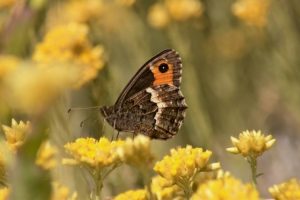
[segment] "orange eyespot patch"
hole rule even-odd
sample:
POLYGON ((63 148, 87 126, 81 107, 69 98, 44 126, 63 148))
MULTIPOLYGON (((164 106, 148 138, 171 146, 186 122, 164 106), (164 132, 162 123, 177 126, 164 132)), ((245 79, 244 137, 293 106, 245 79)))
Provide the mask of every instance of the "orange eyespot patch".
POLYGON ((155 81, 154 79, 153 85, 155 86, 165 84, 173 85, 173 68, 174 68, 172 64, 168 63, 164 60, 163 60, 156 62, 151 68, 151 70, 154 75, 155 81))

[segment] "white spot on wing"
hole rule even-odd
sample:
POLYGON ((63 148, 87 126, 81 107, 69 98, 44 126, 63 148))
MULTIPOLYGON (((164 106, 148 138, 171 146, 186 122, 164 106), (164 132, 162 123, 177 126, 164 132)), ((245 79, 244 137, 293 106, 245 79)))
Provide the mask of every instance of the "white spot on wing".
POLYGON ((155 125, 157 125, 161 122, 160 121, 159 119, 162 113, 161 107, 162 108, 166 107, 166 104, 159 99, 158 96, 158 92, 150 87, 148 87, 147 89, 146 87, 146 92, 150 93, 151 95, 150 101, 157 104, 158 108, 158 111, 156 113, 154 118, 156 121, 155 125))

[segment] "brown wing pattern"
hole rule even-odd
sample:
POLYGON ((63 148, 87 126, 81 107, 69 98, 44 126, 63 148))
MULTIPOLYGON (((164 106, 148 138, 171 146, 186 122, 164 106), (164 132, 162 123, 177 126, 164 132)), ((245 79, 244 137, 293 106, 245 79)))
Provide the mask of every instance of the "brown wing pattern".
POLYGON ((154 118, 155 119, 154 130, 151 136, 154 138, 167 139, 173 136, 177 133, 181 126, 185 117, 185 111, 187 107, 185 100, 183 96, 178 87, 167 85, 160 85, 158 86, 150 87, 145 90, 152 95, 151 96, 150 101, 156 103, 157 107, 157 111, 154 118))

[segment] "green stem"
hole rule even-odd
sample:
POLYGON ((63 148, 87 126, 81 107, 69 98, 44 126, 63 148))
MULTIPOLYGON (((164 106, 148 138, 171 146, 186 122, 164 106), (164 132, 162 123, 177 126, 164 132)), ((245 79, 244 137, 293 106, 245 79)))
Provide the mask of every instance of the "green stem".
POLYGON ((255 186, 257 185, 257 161, 256 157, 250 156, 246 158, 248 159, 247 160, 250 165, 252 176, 252 180, 255 186))
POLYGON ((92 193, 92 199, 95 200, 100 200, 101 198, 101 191, 103 187, 103 186, 102 170, 100 169, 96 169, 92 175, 94 182, 95 188, 92 193))
POLYGON ((193 193, 192 188, 192 184, 193 182, 188 180, 182 179, 178 182, 177 181, 177 185, 183 189, 184 193, 185 200, 186 199, 190 199, 193 193))
POLYGON ((103 180, 115 169, 121 165, 120 163, 116 163, 118 164, 114 164, 107 172, 106 171, 102 177, 103 180))
POLYGON ((147 169, 147 167, 141 167, 141 169, 140 169, 142 173, 143 179, 144 184, 146 188, 146 190, 148 193, 148 198, 146 198, 151 200, 154 199, 152 192, 151 185, 150 173, 149 172, 147 169))

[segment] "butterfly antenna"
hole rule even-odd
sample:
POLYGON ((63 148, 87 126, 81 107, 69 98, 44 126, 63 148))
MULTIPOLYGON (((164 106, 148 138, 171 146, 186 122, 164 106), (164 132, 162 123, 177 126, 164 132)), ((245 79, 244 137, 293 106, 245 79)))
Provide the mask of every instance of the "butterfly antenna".
POLYGON ((67 112, 70 113, 73 111, 84 110, 91 110, 100 108, 103 106, 94 106, 90 107, 84 107, 86 108, 81 107, 69 108, 67 112))

